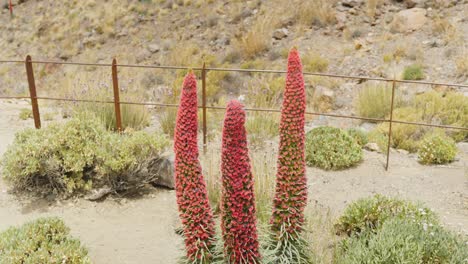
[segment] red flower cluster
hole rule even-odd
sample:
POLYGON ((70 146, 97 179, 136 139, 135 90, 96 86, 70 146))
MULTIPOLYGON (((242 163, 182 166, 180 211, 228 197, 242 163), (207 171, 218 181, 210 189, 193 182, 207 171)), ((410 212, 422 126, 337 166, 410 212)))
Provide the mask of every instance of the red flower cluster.
POLYGON ((222 227, 224 242, 224 246, 226 261, 233 264, 242 263, 257 263, 260 257, 259 250, 259 245, 257 237, 255 201, 254 194, 254 184, 248 152, 247 144, 246 131, 244 126, 245 120, 245 112, 242 104, 234 100, 228 104, 224 121, 222 148, 222 181, 223 185, 221 206, 222 214, 222 227))
POLYGON ((287 232, 291 233, 301 231, 304 220, 304 210, 307 203, 307 182, 305 172, 305 132, 304 130, 305 120, 306 98, 301 61, 297 49, 291 49, 288 59, 288 67, 280 127, 280 143, 279 150, 277 179, 273 213, 271 221, 273 231, 279 232, 283 226, 287 232))
POLYGON ((180 103, 178 111, 174 139, 175 165, 175 182, 177 201, 179 210, 179 214, 184 228, 185 241, 187 253, 187 257, 191 260, 200 259, 202 256, 209 257, 209 248, 212 244, 212 240, 214 236, 214 224, 212 212, 209 203, 206 187, 198 157, 197 132, 198 127, 197 118, 197 88, 196 77, 191 71, 184 80, 180 103))

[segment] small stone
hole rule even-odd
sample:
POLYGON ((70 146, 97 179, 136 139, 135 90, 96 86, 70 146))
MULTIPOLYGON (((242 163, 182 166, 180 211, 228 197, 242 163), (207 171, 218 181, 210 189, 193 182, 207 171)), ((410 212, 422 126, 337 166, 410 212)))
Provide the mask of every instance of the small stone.
POLYGON ((397 152, 401 154, 408 155, 409 153, 409 151, 402 149, 397 149, 397 152))
POLYGON ((287 37, 289 32, 288 31, 286 28, 280 28, 282 29, 278 29, 274 31, 273 38, 279 40, 283 39, 287 37))
POLYGON ((381 151, 377 143, 369 142, 371 143, 367 143, 364 147, 366 149, 370 151, 379 152, 381 151))
POLYGON ((148 46, 148 50, 153 53, 156 53, 160 51, 160 46, 158 44, 152 43, 154 44, 149 44, 148 46))

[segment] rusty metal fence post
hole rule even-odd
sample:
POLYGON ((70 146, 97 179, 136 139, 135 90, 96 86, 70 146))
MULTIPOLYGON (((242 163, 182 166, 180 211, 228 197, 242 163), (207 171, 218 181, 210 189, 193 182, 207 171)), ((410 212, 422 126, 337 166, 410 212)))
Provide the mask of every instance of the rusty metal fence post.
POLYGON ((387 171, 389 167, 390 148, 391 144, 392 130, 393 119, 394 101, 396 85, 396 83, 395 78, 392 82, 392 91, 391 104, 390 113, 389 126, 388 139, 387 152, 387 156, 385 170, 387 171))
POLYGON ((9 0, 9 5, 8 3, 9 8, 10 16, 13 17, 13 7, 12 0, 9 0))
POLYGON ((41 127, 39 108, 37 99, 37 95, 35 82, 33 69, 31 56, 27 55, 25 62, 26 71, 27 75, 29 89, 33 115, 35 126, 36 129, 40 129, 41 127))
POLYGON ((204 153, 206 152, 207 144, 207 124, 206 105, 206 67, 205 63, 203 63, 202 72, 201 71, 202 79, 202 116, 203 136, 203 149, 204 153))
POLYGON ((117 131, 121 132, 122 130, 122 124, 121 113, 120 104, 119 87, 118 83, 117 66, 117 62, 115 58, 114 58, 112 62, 112 78, 113 84, 114 104, 115 108, 116 126, 117 131))

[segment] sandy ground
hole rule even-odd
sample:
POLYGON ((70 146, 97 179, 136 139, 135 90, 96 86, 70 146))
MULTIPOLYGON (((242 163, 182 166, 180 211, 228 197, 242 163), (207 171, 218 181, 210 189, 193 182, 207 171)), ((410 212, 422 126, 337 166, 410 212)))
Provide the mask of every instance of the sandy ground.
MULTIPOLYGON (((73 235, 79 238, 88 249, 93 262, 98 264, 115 263, 175 263, 177 257, 181 255, 182 239, 173 232, 178 223, 174 191, 155 189, 142 197, 135 199, 108 199, 103 202, 96 203, 79 199, 54 203, 44 200, 22 202, 7 192, 7 187, 0 178, 0 231, 12 225, 18 225, 41 216, 61 216, 71 229, 73 235)), ((468 148, 464 144, 457 161, 447 166, 423 166, 417 163, 416 157, 392 151, 391 163, 389 172, 384 170, 385 155, 366 151, 363 163, 350 170, 335 172, 326 172, 318 169, 308 168, 310 200, 324 208, 328 208, 333 216, 339 215, 347 204, 356 199, 379 193, 421 201, 438 213, 446 225, 452 229, 468 234, 468 148)), ((17 118, 20 109, 30 106, 25 102, 14 102, 0 101, 0 155, 13 140, 15 132, 23 128, 32 126, 32 120, 21 121, 17 118)))

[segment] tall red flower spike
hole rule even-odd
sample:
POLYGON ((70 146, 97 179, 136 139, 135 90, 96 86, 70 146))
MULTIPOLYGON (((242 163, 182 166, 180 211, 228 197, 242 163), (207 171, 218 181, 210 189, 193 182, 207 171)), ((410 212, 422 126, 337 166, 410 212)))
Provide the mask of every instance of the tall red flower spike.
POLYGON ((184 230, 187 258, 190 260, 203 260, 210 257, 209 249, 212 245, 212 241, 215 233, 213 217, 208 198, 206 184, 203 178, 201 167, 198 157, 197 132, 198 128, 197 115, 198 106, 197 103, 197 86, 195 74, 191 72, 185 77, 178 111, 174 139, 175 165, 175 183, 177 200, 180 216, 184 230))
POLYGON ((305 133, 304 129, 305 121, 306 97, 304 81, 301 61, 297 49, 293 48, 290 52, 288 59, 288 65, 285 90, 284 95, 280 127, 280 142, 278 158, 276 190, 271 221, 273 231, 280 232, 282 229, 288 233, 301 232, 304 221, 304 212, 307 202, 307 181, 305 171, 305 133))
POLYGON ((222 181, 223 185, 221 206, 222 218, 222 227, 224 242, 224 247, 226 262, 235 264, 246 263, 257 263, 260 256, 256 225, 256 214, 254 192, 254 184, 248 152, 246 133, 244 125, 245 121, 245 112, 242 104, 235 100, 231 100, 228 105, 224 121, 222 148, 222 181))

